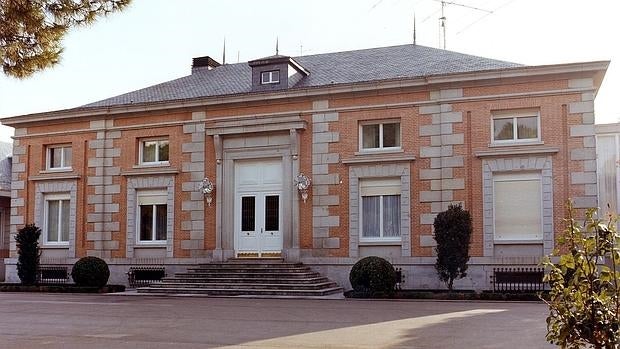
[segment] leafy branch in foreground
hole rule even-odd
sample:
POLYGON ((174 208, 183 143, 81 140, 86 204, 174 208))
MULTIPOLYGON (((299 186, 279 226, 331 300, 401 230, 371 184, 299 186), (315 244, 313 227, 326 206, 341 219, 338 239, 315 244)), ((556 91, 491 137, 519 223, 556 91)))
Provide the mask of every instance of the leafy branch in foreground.
POLYGON ((561 249, 556 251, 550 256, 544 258, 543 263, 548 272, 545 279, 551 286, 548 303, 550 313, 547 319, 547 341, 565 348, 579 348, 589 345, 595 348, 615 349, 620 343, 619 317, 620 313, 620 237, 616 228, 617 217, 611 214, 605 223, 597 217, 597 209, 587 209, 585 216, 585 222, 582 227, 575 219, 573 205, 569 202, 565 233, 559 240, 561 249))
POLYGON ((4 73, 12 77, 22 78, 32 75, 34 72, 48 68, 58 63, 62 50, 61 42, 70 28, 92 23, 99 17, 121 10, 127 6, 131 0, 2 0, 0 4, 0 59, 4 73))

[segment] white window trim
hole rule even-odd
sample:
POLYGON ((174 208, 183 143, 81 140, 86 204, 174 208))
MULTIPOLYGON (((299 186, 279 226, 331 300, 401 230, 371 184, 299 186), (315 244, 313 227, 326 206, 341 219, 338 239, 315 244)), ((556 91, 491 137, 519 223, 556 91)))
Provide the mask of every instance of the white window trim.
POLYGON ((361 153, 386 152, 393 151, 398 151, 402 149, 402 125, 400 120, 382 120, 380 121, 368 121, 360 122, 359 125, 358 135, 359 151, 361 153), (386 124, 395 124, 395 123, 399 124, 399 137, 400 145, 393 147, 383 147, 383 125, 386 124), (372 125, 379 125, 379 147, 375 148, 363 148, 363 126, 369 126, 372 125))
MULTIPOLYGON (((155 205, 168 205, 167 200, 167 192, 166 188, 161 190, 139 190, 137 193, 136 198, 136 245, 145 246, 164 246, 167 244, 167 240, 157 240, 153 239, 149 240, 142 240, 140 228, 141 218, 140 209, 141 203, 141 199, 147 197, 161 197, 163 200, 150 204, 153 210, 152 227, 152 237, 156 237, 156 219, 157 221, 155 205)), ((168 227, 167 222, 166 221, 166 231, 168 227)), ((167 237, 169 232, 165 232, 167 237)))
POLYGON ((502 111, 493 113, 490 126, 491 130, 491 145, 514 144, 521 144, 540 143, 542 139, 541 133, 541 122, 540 111, 536 110, 531 110, 527 111, 502 111), (519 118, 523 118, 526 117, 537 117, 537 138, 518 139, 517 120, 519 118), (513 119, 513 139, 503 140, 496 140, 495 138, 494 121, 500 119, 513 119))
MULTIPOLYGON (((43 241, 44 245, 53 246, 68 246, 70 237, 68 241, 48 241, 48 227, 49 205, 49 201, 56 201, 60 200, 65 201, 70 201, 70 193, 63 193, 61 194, 46 194, 44 197, 44 201, 43 234, 43 241)), ((59 214, 60 216, 58 222, 58 236, 60 240, 61 234, 62 215, 62 205, 60 205, 59 214)), ((71 215, 71 212, 69 212, 69 219, 71 215)))
POLYGON ((278 70, 272 70, 268 71, 262 71, 260 74, 261 83, 262 85, 271 84, 276 84, 280 83, 280 79, 279 77, 280 71, 278 70), (278 75, 278 79, 274 79, 274 76, 277 71, 278 75), (270 79, 264 79, 264 77, 268 77, 270 79))
POLYGON ((399 237, 383 237, 383 195, 397 195, 401 198, 400 207, 402 207, 402 193, 400 190, 401 182, 401 178, 385 178, 385 182, 394 182, 398 181, 399 193, 397 194, 364 195, 362 193, 363 181, 374 181, 379 179, 373 179, 367 178, 369 179, 360 179, 358 191, 359 193, 358 201, 359 219, 359 238, 360 243, 378 242, 391 243, 402 242, 402 225, 400 228, 399 237), (380 199, 379 223, 380 231, 380 237, 365 237, 363 229, 363 197, 374 197, 379 195, 380 199))
MULTIPOLYGON (((139 150, 139 165, 150 166, 164 166, 170 164, 169 160, 159 161, 159 142, 165 141, 168 142, 168 148, 170 152, 170 143, 168 138, 149 138, 145 139, 140 139, 139 150), (143 161, 144 146, 145 142, 157 142, 157 145, 155 149, 155 155, 156 161, 143 161)), ((170 159, 170 153, 169 154, 170 159)))
POLYGON ((72 150, 71 144, 61 144, 57 145, 51 145, 46 147, 46 171, 68 171, 72 170, 72 166, 65 166, 65 153, 64 148, 68 148, 72 150), (61 153, 61 167, 53 167, 53 160, 51 157, 51 149, 62 149, 61 153))
POLYGON ((494 241, 501 243, 502 242, 508 243, 513 241, 516 242, 542 242, 544 235, 544 213, 542 175, 540 172, 519 172, 517 173, 500 173, 494 174, 492 179, 493 187, 493 237, 494 241), (504 238, 498 237, 498 232, 495 225, 496 219, 496 203, 495 182, 529 181, 530 180, 538 180, 540 184, 539 188, 541 201, 540 218, 540 238, 531 238, 527 237, 517 238, 504 238))

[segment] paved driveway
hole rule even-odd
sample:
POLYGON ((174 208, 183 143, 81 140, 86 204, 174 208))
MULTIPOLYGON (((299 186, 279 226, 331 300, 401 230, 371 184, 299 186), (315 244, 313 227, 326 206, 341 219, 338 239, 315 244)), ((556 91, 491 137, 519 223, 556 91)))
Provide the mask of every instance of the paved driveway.
POLYGON ((0 293, 0 348, 341 348, 554 348, 544 342, 546 305, 538 303, 436 302, 424 301, 302 300, 146 297, 134 296, 32 294, 0 293))

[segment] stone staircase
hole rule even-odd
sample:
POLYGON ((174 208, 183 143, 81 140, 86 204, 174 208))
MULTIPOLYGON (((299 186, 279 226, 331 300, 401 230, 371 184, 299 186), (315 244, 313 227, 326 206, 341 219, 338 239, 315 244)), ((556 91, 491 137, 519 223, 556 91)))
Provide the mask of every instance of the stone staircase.
POLYGON ((162 282, 152 284, 148 287, 138 288, 137 293, 166 294, 197 294, 215 296, 252 296, 267 297, 272 296, 301 297, 326 296, 340 293, 344 291, 337 284, 301 263, 288 263, 279 258, 265 259, 253 259, 241 258, 231 260, 227 262, 204 264, 189 268, 186 272, 176 274, 172 277, 163 277, 162 282))

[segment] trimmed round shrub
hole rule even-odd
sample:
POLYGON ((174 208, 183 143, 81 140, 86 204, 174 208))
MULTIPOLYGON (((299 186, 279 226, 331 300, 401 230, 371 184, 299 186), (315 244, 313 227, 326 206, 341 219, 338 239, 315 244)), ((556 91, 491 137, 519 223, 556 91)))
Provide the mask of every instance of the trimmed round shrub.
POLYGON ((354 291, 371 296, 385 294, 393 294, 396 283, 396 271, 390 262, 382 258, 374 256, 370 256, 359 260, 352 268, 350 272, 349 279, 354 291))
POLYGON ((82 258, 75 263, 72 269, 71 275, 75 283, 80 286, 98 287, 102 287, 106 285, 110 275, 110 272, 107 263, 103 260, 96 257, 89 256, 82 258))

